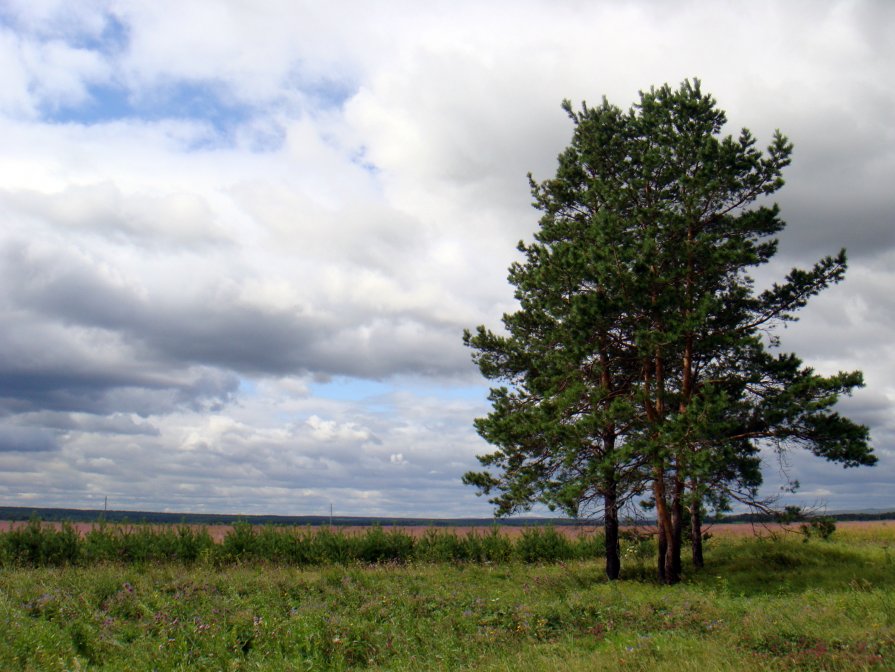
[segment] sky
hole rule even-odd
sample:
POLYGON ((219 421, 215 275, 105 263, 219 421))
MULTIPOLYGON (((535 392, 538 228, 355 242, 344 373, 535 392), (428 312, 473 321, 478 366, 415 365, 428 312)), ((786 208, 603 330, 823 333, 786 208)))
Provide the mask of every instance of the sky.
POLYGON ((234 0, 0 0, 0 505, 102 508, 205 512, 343 515, 445 517, 492 515, 491 505, 459 480, 490 447, 473 431, 473 419, 488 413, 487 387, 462 344, 462 330, 484 324, 497 330, 503 313, 516 309, 506 269, 538 227, 526 176, 549 179, 572 131, 561 100, 630 106, 648 87, 698 77, 728 115, 729 134, 747 126, 765 147, 778 127, 795 145, 778 199, 787 228, 780 236, 780 253, 758 278, 769 281, 847 247, 850 265, 845 281, 811 301, 799 321, 780 332, 783 346, 823 373, 863 369, 867 387, 839 404, 842 412, 870 427, 879 465, 847 470, 796 450, 782 463, 767 455, 763 494, 774 495, 787 477, 802 484, 785 502, 835 509, 895 508, 895 31, 895 3, 880 1, 622 2, 541 1, 477 2, 234 0))

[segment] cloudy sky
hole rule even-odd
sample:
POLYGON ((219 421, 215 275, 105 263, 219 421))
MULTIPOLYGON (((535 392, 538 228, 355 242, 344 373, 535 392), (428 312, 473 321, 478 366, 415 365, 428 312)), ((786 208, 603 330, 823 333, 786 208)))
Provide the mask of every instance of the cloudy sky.
MULTIPOLYGON (((426 517, 491 514, 489 504, 459 481, 488 447, 473 431, 472 419, 487 412, 486 389, 461 342, 462 329, 484 323, 494 327, 514 302, 505 276, 517 243, 537 228, 525 173, 547 179, 572 132, 561 99, 631 105, 640 89, 697 76, 728 113, 731 133, 748 126, 764 146, 779 127, 796 146, 779 201, 788 224, 769 278, 847 246, 851 265, 846 281, 810 304, 799 323, 782 332, 783 344, 822 372, 861 368, 868 385, 841 408, 870 426, 880 465, 848 471, 804 455, 791 454, 786 473, 802 483, 800 501, 842 509, 895 506, 895 13, 889 1, 613 2, 422 2, 182 0, 0 0, 0 504, 93 507, 152 510, 308 514, 406 515, 426 517)), ((767 494, 780 483, 780 465, 767 461, 767 494)))

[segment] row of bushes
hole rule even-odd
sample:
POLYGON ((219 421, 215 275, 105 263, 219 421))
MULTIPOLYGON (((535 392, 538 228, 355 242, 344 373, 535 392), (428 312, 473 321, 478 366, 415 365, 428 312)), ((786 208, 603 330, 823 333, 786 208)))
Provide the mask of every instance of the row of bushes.
POLYGON ((70 523, 59 527, 44 525, 33 519, 27 525, 0 534, 0 565, 22 565, 33 566, 90 564, 100 562, 207 562, 222 564, 256 561, 305 566, 350 563, 464 562, 477 563, 517 561, 532 563, 596 558, 604 552, 604 538, 598 533, 569 538, 552 528, 527 528, 515 538, 500 533, 496 528, 484 534, 471 531, 463 535, 431 528, 419 537, 398 529, 370 528, 362 533, 347 533, 327 528, 256 527, 246 523, 237 523, 220 542, 215 542, 206 528, 189 526, 109 525, 99 523, 82 536, 70 523))

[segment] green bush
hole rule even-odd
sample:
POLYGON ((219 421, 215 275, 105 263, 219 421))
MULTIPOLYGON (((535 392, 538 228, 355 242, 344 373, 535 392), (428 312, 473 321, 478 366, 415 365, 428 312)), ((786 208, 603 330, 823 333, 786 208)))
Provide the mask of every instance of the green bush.
POLYGON ((485 533, 471 529, 464 535, 432 528, 419 537, 399 529, 385 530, 377 525, 359 534, 330 528, 305 528, 301 530, 270 525, 256 527, 244 521, 237 522, 220 543, 215 543, 206 527, 183 524, 176 526, 137 524, 112 525, 101 520, 82 536, 68 522, 57 529, 34 518, 27 525, 0 534, 0 565, 51 566, 116 562, 140 564, 159 562, 234 564, 254 562, 303 566, 342 565, 357 562, 370 564, 419 562, 504 563, 515 559, 526 563, 563 561, 577 558, 589 559, 601 556, 605 547, 603 535, 596 533, 572 539, 553 528, 527 528, 515 540, 495 527, 485 533))
POLYGON ((264 525, 250 539, 250 556, 256 559, 262 559, 276 563, 293 563, 296 552, 297 538, 288 529, 271 525, 264 525))
POLYGON ((543 528, 539 527, 525 528, 522 534, 515 544, 516 557, 524 562, 532 563, 539 562, 553 562, 570 560, 574 555, 574 549, 569 539, 552 527, 543 528))
POLYGON ((469 545, 462 539, 455 534, 446 532, 433 528, 428 528, 416 542, 414 559, 424 562, 459 562, 469 560, 469 545))
POLYGON ((87 532, 82 540, 83 556, 87 563, 107 562, 119 559, 119 544, 114 531, 103 520, 87 532))
POLYGON ((6 562, 13 564, 36 566, 48 565, 57 566, 76 564, 80 558, 81 546, 78 533, 70 523, 66 522, 58 529, 43 525, 38 517, 32 517, 25 526, 10 530, 3 535, 3 550, 0 556, 6 562))
POLYGON ((513 543, 507 536, 500 533, 497 527, 493 527, 488 533, 482 536, 477 535, 474 531, 470 531, 467 535, 467 539, 472 545, 474 540, 477 545, 475 554, 470 553, 470 559, 480 562, 488 562, 492 563, 505 562, 511 559, 513 555, 513 543))
POLYGON ((186 562, 195 562, 201 558, 215 547, 214 542, 206 527, 192 527, 184 524, 177 528, 175 534, 175 557, 173 558, 186 562))
POLYGON ((244 521, 237 521, 228 532, 221 543, 220 555, 223 560, 236 562, 251 559, 257 556, 257 543, 255 527, 244 521))
POLYGON ((588 534, 581 533, 576 539, 573 545, 573 554, 576 559, 586 560, 603 557, 606 549, 605 536, 601 533, 597 532, 593 532, 588 534))
POLYGON ((398 562, 407 562, 413 558, 414 540, 412 536, 397 529, 386 532, 379 526, 374 526, 357 539, 357 546, 356 559, 369 563, 398 562))
POLYGON ((315 551, 316 564, 347 564, 356 558, 356 546, 350 537, 341 532, 336 532, 328 528, 322 528, 313 535, 313 544, 315 551))
POLYGON ((140 564, 144 564, 156 560, 164 559, 166 555, 163 551, 165 544, 165 534, 161 531, 153 530, 149 525, 125 525, 116 527, 115 532, 118 549, 118 558, 123 561, 140 564))
POLYGON ((803 541, 807 542, 813 537, 829 541, 836 529, 835 519, 828 517, 814 518, 800 525, 800 531, 803 535, 803 541))

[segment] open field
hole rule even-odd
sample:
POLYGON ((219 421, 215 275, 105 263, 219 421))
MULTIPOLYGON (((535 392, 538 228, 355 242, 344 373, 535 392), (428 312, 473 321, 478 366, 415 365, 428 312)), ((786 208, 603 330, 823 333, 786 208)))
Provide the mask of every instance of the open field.
MULTIPOLYGON (((704 532, 721 537, 731 537, 767 536, 774 534, 785 534, 787 529, 796 531, 799 525, 791 525, 787 528, 779 524, 720 523, 704 525, 704 532)), ((474 526, 429 528, 425 526, 387 526, 385 530, 397 530, 415 537, 423 536, 428 529, 437 529, 440 533, 465 534, 472 531, 478 534, 488 534, 496 527, 501 534, 513 538, 521 536, 528 527, 497 524, 493 526, 474 526)), ((836 523, 837 529, 844 531, 872 530, 889 528, 895 531, 895 520, 881 521, 840 521, 836 523)), ((602 532, 601 525, 582 525, 580 526, 560 526, 555 528, 558 533, 570 538, 602 532)), ((207 530, 215 542, 221 542, 233 529, 233 525, 195 525, 191 524, 187 526, 195 530, 207 530)), ((347 534, 362 534, 371 528, 368 526, 341 525, 331 529, 347 534)), ((0 521, 0 533, 15 529, 20 529, 28 525, 27 521, 0 521)), ((98 523, 89 523, 80 522, 70 524, 79 534, 84 535, 96 527, 98 523)), ((655 527, 647 525, 622 527, 627 530, 636 530, 643 534, 652 534, 655 527)), ((60 530, 62 523, 57 522, 43 522, 42 525, 60 530)), ((166 524, 148 524, 150 528, 163 529, 166 524)), ((133 524, 115 524, 124 527, 135 527, 133 524)), ((293 527, 290 529, 301 530, 309 529, 304 527, 293 527)), ((318 526, 322 529, 329 526, 318 526)), ((141 522, 136 527, 143 526, 141 522)))
MULTIPOLYGON (((389 531, 398 531, 416 538, 422 537, 430 529, 441 533, 465 535, 470 532, 481 535, 490 533, 496 528, 502 535, 515 538, 531 527, 511 526, 502 526, 498 524, 491 526, 441 526, 434 528, 419 525, 409 526, 386 526, 382 529, 389 531)), ((365 534, 372 526, 350 525, 341 525, 335 526, 322 525, 318 526, 276 526, 276 529, 289 529, 298 532, 325 529, 348 535, 365 534)), ((233 525, 211 525, 185 524, 189 528, 195 530, 206 530, 215 542, 220 542, 235 529, 233 525)), ((602 531, 602 526, 563 526, 555 528, 558 533, 570 538, 602 531)), ((146 527, 160 530, 171 527, 171 524, 139 523, 110 523, 105 526, 112 528, 137 528, 146 527)), ((0 521, 0 533, 15 529, 27 528, 28 521, 0 521)), ((70 524, 82 537, 98 526, 99 523, 76 522, 70 524)), ((61 529, 63 522, 42 522, 42 525, 55 529, 61 529)), ((645 531, 647 527, 637 527, 645 531)))
POLYGON ((895 525, 880 523, 872 526, 840 526, 830 541, 802 541, 795 535, 766 539, 715 534, 707 543, 707 567, 699 573, 685 567, 685 582, 671 588, 654 584, 651 544, 625 540, 623 580, 611 584, 604 580, 598 560, 527 564, 512 559, 497 563, 349 564, 304 568, 261 562, 222 565, 203 563, 98 564, 93 566, 27 568, 10 566, 0 570, 0 670, 22 670, 442 670, 529 671, 542 670, 895 670, 895 525))

